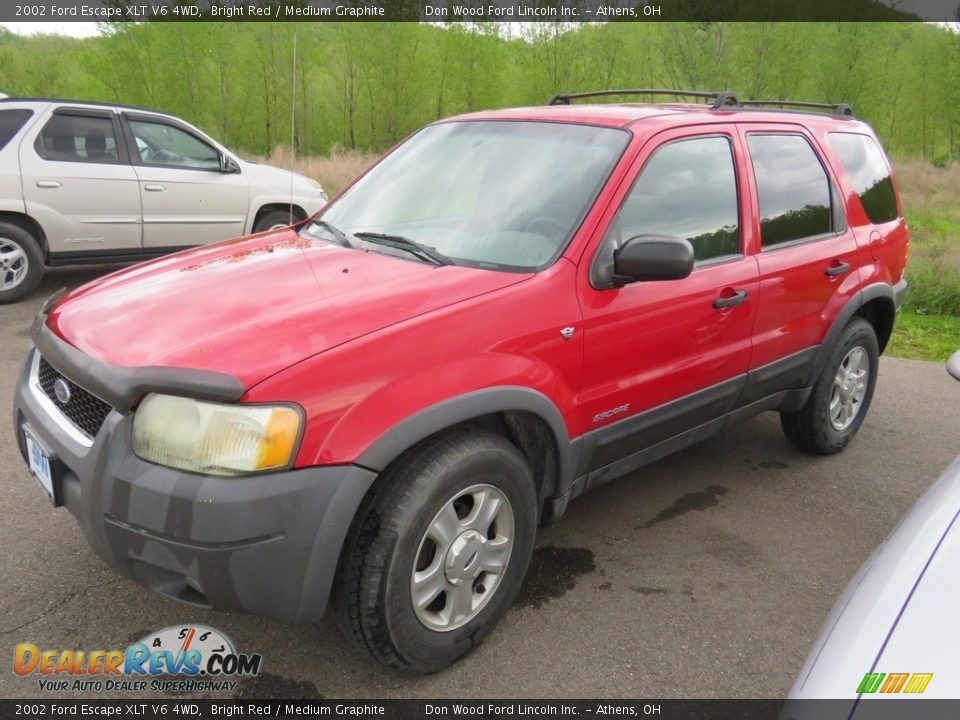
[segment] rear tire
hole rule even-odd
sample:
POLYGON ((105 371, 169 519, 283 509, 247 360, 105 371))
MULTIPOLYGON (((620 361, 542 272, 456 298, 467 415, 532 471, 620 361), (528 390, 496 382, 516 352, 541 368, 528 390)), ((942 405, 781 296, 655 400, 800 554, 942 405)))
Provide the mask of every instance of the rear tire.
POLYGON ((515 446, 499 435, 476 428, 463 428, 434 437, 400 459, 380 480, 376 490, 361 509, 343 551, 333 604, 340 627, 353 642, 379 662, 403 673, 430 673, 440 670, 472 651, 491 632, 514 601, 522 583, 532 552, 537 520, 534 479, 525 458, 515 446))
POLYGON ((0 222, 0 304, 16 302, 31 294, 39 285, 42 279, 44 270, 44 259, 38 242, 32 235, 16 225, 0 222))
POLYGON ((815 454, 832 454, 843 450, 858 431, 866 416, 874 391, 879 361, 879 346, 874 328, 863 318, 855 317, 844 328, 805 405, 797 412, 780 414, 782 429, 789 440, 800 450, 815 454))

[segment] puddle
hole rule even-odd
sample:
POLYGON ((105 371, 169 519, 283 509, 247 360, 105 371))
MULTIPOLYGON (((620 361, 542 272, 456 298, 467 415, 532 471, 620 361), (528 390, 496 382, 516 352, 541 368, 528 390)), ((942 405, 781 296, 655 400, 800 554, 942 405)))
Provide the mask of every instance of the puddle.
POLYGON ((526 578, 514 606, 521 608, 529 607, 539 608, 553 599, 559 598, 574 587, 581 576, 595 571, 594 553, 590 549, 582 548, 548 547, 537 547, 533 553, 526 578))
POLYGON ((718 485, 710 485, 705 490, 685 494, 676 500, 668 507, 657 514, 653 519, 642 525, 636 527, 635 529, 647 529, 658 523, 670 520, 692 511, 701 511, 719 505, 718 498, 726 494, 729 489, 718 485))

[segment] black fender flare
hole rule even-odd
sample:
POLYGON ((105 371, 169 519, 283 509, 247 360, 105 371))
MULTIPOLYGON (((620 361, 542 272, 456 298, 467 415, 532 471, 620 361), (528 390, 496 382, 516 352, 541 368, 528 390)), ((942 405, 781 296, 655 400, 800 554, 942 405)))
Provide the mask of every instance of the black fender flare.
POLYGON ((897 295, 893 286, 886 283, 878 282, 867 286, 858 291, 848 300, 837 315, 820 345, 814 361, 808 384, 813 385, 819 377, 843 329, 853 317, 865 304, 879 298, 888 300, 893 310, 897 308, 897 295))
POLYGON ((576 458, 573 456, 578 445, 571 443, 565 422, 557 406, 543 393, 521 386, 498 386, 477 390, 445 400, 420 410, 393 426, 370 445, 356 461, 357 465, 376 471, 382 471, 403 452, 421 441, 442 430, 484 415, 510 411, 524 411, 536 415, 548 426, 556 443, 558 464, 556 486, 551 494, 557 496, 564 494, 572 483, 576 458))

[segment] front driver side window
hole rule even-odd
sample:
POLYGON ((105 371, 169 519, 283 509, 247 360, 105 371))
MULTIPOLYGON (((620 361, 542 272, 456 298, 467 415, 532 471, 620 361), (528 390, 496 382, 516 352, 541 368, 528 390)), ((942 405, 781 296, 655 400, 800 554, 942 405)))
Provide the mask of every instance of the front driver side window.
POLYGON ((647 160, 629 193, 607 231, 594 272, 594 283, 598 288, 612 284, 612 254, 626 241, 638 235, 667 235, 688 240, 693 247, 697 263, 740 254, 739 205, 731 142, 726 136, 708 136, 670 142, 657 149, 647 160))
POLYGON ((220 153, 213 147, 192 135, 174 126, 162 123, 136 120, 131 120, 129 124, 134 136, 140 164, 204 170, 220 170, 220 153))

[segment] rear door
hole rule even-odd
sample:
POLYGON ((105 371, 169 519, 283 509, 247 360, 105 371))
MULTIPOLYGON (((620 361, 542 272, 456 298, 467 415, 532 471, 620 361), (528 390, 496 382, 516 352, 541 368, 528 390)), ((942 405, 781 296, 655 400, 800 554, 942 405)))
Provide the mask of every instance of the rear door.
POLYGON ((141 245, 141 209, 137 178, 126 154, 116 113, 110 109, 94 109, 60 106, 41 119, 20 144, 20 161, 26 212, 36 220, 44 230, 52 257, 89 256, 119 250, 139 252, 141 245))
POLYGON ((707 126, 694 129, 682 128, 659 134, 642 150, 630 174, 635 179, 608 216, 606 233, 587 257, 592 257, 579 286, 585 334, 583 425, 588 434, 584 472, 596 470, 728 412, 742 389, 751 354, 751 335, 758 302, 758 274, 756 260, 748 254, 739 201, 748 188, 742 180, 739 143, 733 126, 707 126), (691 276, 680 280, 633 283, 619 287, 609 284, 603 264, 622 243, 636 235, 667 235, 687 239, 693 245, 697 262, 691 276))
POLYGON ((757 257, 760 273, 759 304, 754 335, 752 369, 773 365, 763 390, 771 391, 803 386, 820 340, 834 317, 859 286, 857 263, 857 243, 846 222, 839 186, 814 139, 802 127, 788 124, 755 125, 742 123, 739 128, 749 162, 754 210, 751 214, 760 242, 757 257))
POLYGON ((139 182, 143 212, 143 245, 146 251, 206 244, 242 235, 249 208, 249 192, 247 179, 240 171, 221 172, 220 150, 196 134, 187 126, 170 119, 152 115, 128 112, 123 115, 129 150, 139 182))

